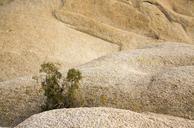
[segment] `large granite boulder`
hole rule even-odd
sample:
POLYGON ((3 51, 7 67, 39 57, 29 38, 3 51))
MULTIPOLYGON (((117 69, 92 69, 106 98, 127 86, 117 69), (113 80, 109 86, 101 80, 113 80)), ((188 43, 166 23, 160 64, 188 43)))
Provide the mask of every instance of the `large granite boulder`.
POLYGON ((136 113, 131 111, 118 109, 108 108, 79 108, 75 109, 62 109, 45 112, 38 114, 32 116, 17 126, 15 127, 18 128, 51 128, 55 127, 60 128, 119 128, 117 127, 124 128, 193 128, 194 126, 194 121, 189 120, 175 117, 162 115, 152 114, 146 114, 136 113))

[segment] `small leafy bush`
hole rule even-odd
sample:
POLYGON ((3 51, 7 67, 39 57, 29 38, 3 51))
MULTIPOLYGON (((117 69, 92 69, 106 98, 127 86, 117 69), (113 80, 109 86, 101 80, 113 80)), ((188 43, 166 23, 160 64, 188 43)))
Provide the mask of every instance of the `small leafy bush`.
POLYGON ((51 63, 45 63, 41 65, 40 73, 41 72, 46 73, 46 77, 42 83, 42 86, 44 90, 44 95, 45 95, 47 99, 46 100, 45 106, 43 106, 43 110, 48 110, 60 108, 64 106, 64 102, 65 98, 64 93, 63 95, 64 87, 59 83, 61 83, 62 75, 58 70, 57 66, 55 64, 51 63))
POLYGON ((67 82, 71 85, 70 86, 67 93, 66 104, 67 106, 65 107, 78 107, 83 106, 84 102, 82 94, 80 88, 80 84, 79 82, 82 78, 81 72, 78 70, 74 69, 70 69, 67 74, 67 79, 66 77, 67 82))
POLYGON ((67 107, 65 108, 75 107, 79 107, 83 105, 83 99, 82 94, 80 90, 80 84, 79 82, 82 78, 81 72, 78 70, 74 69, 70 69, 67 74, 67 76, 64 80, 62 76, 62 75, 58 70, 57 66, 55 64, 51 63, 45 63, 41 65, 41 67, 40 72, 46 74, 46 76, 44 80, 41 83, 44 90, 44 94, 46 97, 46 101, 44 106, 43 107, 43 111, 61 108, 67 107))

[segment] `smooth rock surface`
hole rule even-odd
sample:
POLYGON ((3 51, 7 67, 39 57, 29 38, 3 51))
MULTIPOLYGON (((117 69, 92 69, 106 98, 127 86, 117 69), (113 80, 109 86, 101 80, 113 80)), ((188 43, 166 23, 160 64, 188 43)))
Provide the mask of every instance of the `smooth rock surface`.
POLYGON ((60 20, 71 25, 76 29, 98 37, 120 45, 122 49, 129 49, 141 47, 147 44, 151 44, 156 42, 157 40, 174 41, 191 43, 194 39, 194 32, 193 34, 194 26, 194 18, 193 14, 194 6, 194 2, 191 0, 180 0, 176 1, 170 0, 97 0, 69 0, 65 2, 63 8, 59 9, 56 13, 56 17, 60 20))
POLYGON ((24 78, 19 78, 15 80, 12 80, 4 82, 0 82, 0 126, 13 126, 19 123, 30 116, 37 113, 41 112, 41 106, 44 102, 43 91, 41 87, 42 86, 37 85, 37 83, 36 81, 31 79, 31 78, 26 77, 24 78))
POLYGON ((171 43, 167 43, 141 49, 134 50, 130 52, 121 52, 110 55, 97 59, 79 67, 78 67, 83 74, 83 78, 82 85, 85 95, 86 104, 89 106, 106 106, 127 109, 140 112, 145 111, 149 111, 159 113, 163 113, 187 118, 194 119, 194 81, 194 47, 191 45, 171 43))
POLYGON ((163 41, 170 41, 183 42, 193 44, 194 40, 194 2, 190 0, 179 0, 176 2, 172 0, 100 0, 69 0, 67 1, 61 0, 0 0, 0 13, 0 62, 1 68, 0 81, 2 81, 37 73, 40 64, 46 61, 58 62, 67 68, 80 65, 90 61, 91 60, 119 50, 126 50, 140 48, 163 41), (93 36, 86 35, 88 34, 93 36))
MULTIPOLYGON (((82 72, 83 76, 81 83, 81 87, 85 100, 85 106, 90 107, 104 106, 130 110, 138 112, 151 112, 171 115, 194 120, 194 34, 194 0, 88 0, 0 0, 0 105, 0 126, 14 126, 34 114, 41 112, 41 106, 44 101, 43 92, 40 85, 30 77, 38 73, 40 66, 43 62, 55 62, 61 64, 61 69, 66 75, 67 69, 73 67, 77 68, 82 72)), ((138 118, 142 116, 140 123, 134 124, 134 128, 144 122, 146 127, 157 127, 165 125, 164 127, 179 127, 179 118, 169 117, 165 116, 165 120, 161 115, 147 114, 139 114, 138 118), (162 121, 157 122, 161 116, 162 121), (178 123, 173 124, 172 120, 178 123), (150 122, 150 118, 155 120, 150 122)), ((193 125, 183 123, 179 128, 186 127, 191 128, 193 125)), ((90 115, 94 112, 87 109, 90 115)), ((110 111, 102 109, 99 113, 103 111, 110 111)), ((79 121, 74 124, 78 125, 79 121)))
POLYGON ((15 127, 18 128, 51 128, 55 127, 60 128, 120 128, 172 128, 193 128, 194 126, 194 121, 184 119, 180 118, 162 115, 157 116, 156 114, 146 114, 136 113, 131 111, 118 109, 108 108, 80 108, 76 109, 62 109, 45 112, 35 115, 32 116, 17 126, 15 127))
POLYGON ((50 61, 60 63, 63 67, 68 68, 82 64, 91 60, 107 54, 113 52, 118 51, 119 47, 118 46, 94 37, 88 35, 69 28, 63 23, 55 18, 53 14, 55 10, 56 10, 62 6, 61 0, 15 0, 0 7, 0 66, 0 81, 2 81, 33 74, 37 73, 39 69, 40 64, 44 62, 50 61))
MULTIPOLYGON (((82 72, 83 76, 81 83, 81 87, 85 101, 85 106, 92 107, 101 106, 118 108, 127 109, 139 112, 147 111, 152 112, 172 115, 190 119, 194 119, 194 101, 193 103, 194 93, 193 83, 194 77, 194 46, 185 44, 175 43, 163 43, 153 46, 147 47, 143 49, 137 49, 129 52, 125 51, 105 56, 78 67, 77 68, 82 72)), ((8 125, 14 125, 35 113, 40 112, 41 108, 40 107, 43 102, 43 94, 41 90, 41 86, 29 77, 3 82, 0 83, 0 90, 2 95, 0 95, 0 108, 4 108, 6 110, 0 112, 1 125, 7 126, 8 125), (25 107, 29 105, 32 107, 25 107)), ((64 78, 66 73, 64 72, 64 78)))

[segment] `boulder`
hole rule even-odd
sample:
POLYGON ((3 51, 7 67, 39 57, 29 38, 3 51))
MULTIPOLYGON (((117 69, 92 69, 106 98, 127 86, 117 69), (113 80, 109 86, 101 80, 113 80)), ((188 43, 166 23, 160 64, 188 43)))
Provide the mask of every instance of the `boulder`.
POLYGON ((55 127, 60 128, 79 128, 77 127, 84 128, 119 128, 117 127, 126 128, 190 128, 194 127, 194 121, 189 120, 175 117, 162 115, 152 114, 146 114, 136 113, 131 111, 118 109, 108 108, 78 108, 74 109, 62 109, 49 111, 34 115, 27 119, 16 127, 17 128, 40 128, 44 127, 49 128, 55 127))
POLYGON ((30 78, 26 77, 22 78, 19 78, 15 80, 6 81, 4 82, 0 82, 0 126, 14 126, 30 116, 36 113, 38 113, 42 111, 41 108, 41 104, 42 106, 44 102, 43 91, 41 87, 42 86, 38 86, 37 82, 29 77, 30 78))
POLYGON ((83 77, 82 86, 85 97, 86 102, 86 106, 104 106, 120 108, 127 109, 140 112, 145 111, 149 111, 159 113, 163 113, 187 118, 194 119, 194 101, 193 103, 194 93, 193 83, 194 75, 194 47, 191 45, 167 43, 155 46, 147 47, 148 48, 134 50, 130 52, 121 52, 110 55, 97 59, 77 68, 83 73, 83 77))
MULTIPOLYGON (((75 67, 80 70, 83 76, 80 87, 83 93, 85 103, 84 106, 93 107, 101 106, 118 108, 123 109, 127 109, 139 112, 152 112, 172 115, 190 119, 194 119, 194 101, 193 103, 194 93, 193 83, 194 77, 194 46, 186 44, 174 43, 163 43, 153 46, 153 45, 142 49, 138 49, 131 51, 123 51, 102 57, 80 66, 75 67)), ((43 91, 42 93, 41 85, 39 84, 29 76, 30 77, 19 78, 15 80, 4 81, 0 83, 0 89, 1 93, 0 98, 0 108, 2 109, 0 112, 0 124, 4 126, 14 125, 22 121, 35 113, 41 112, 41 106, 44 102, 43 91)), ((66 71, 63 71, 64 77, 66 76, 66 71)))

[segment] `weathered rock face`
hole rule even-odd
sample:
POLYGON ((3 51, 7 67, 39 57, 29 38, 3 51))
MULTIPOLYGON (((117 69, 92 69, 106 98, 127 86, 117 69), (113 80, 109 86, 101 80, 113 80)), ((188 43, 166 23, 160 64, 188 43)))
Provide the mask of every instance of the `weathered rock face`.
POLYGON ((52 61, 61 63, 66 68, 82 64, 91 60, 118 50, 123 50, 141 48, 149 44, 154 44, 162 40, 169 41, 176 41, 190 43, 194 40, 194 16, 193 12, 194 8, 194 2, 190 0, 180 0, 176 1, 170 0, 100 0, 70 0, 66 1, 56 0, 29 0, 25 1, 21 0, 1 0, 0 4, 5 6, 0 6, 0 56, 0 69, 2 72, 0 76, 1 81, 31 74, 32 73, 37 73, 40 64, 45 61, 52 61), (77 31, 76 30, 81 31, 96 37, 90 36, 77 31))
POLYGON ((37 85, 36 81, 35 81, 30 78, 19 78, 21 79, 7 81, 5 82, 0 82, 0 126, 13 126, 19 123, 33 114, 41 112, 41 106, 44 102, 43 91, 40 86, 37 85))
MULTIPOLYGON (((147 89, 148 93, 145 95, 147 95, 149 100, 148 101, 147 105, 150 106, 150 111, 153 111, 161 113, 170 113, 174 115, 177 115, 189 118, 194 119, 194 70, 194 66, 182 66, 178 67, 172 68, 167 71, 165 70, 152 77, 153 78, 151 83, 150 84, 147 89)), ((144 96, 143 94, 142 97, 144 96)))
POLYGON ((69 28, 63 23, 57 20, 56 19, 53 14, 54 11, 61 7, 61 0, 21 0, 15 0, 5 5, 0 7, 0 66, 1 71, 0 76, 0 81, 11 79, 16 77, 21 76, 29 75, 38 71, 40 64, 46 61, 50 61, 57 62, 61 64, 67 68, 81 64, 89 61, 93 59, 107 54, 118 50, 118 46, 104 41, 102 40, 74 30, 69 28))
POLYGON ((136 111, 149 111, 168 114, 187 118, 194 119, 194 89, 193 85, 194 73, 194 47, 190 45, 172 44, 174 43, 149 47, 144 49, 140 49, 134 50, 130 52, 123 52, 117 53, 104 57, 100 58, 89 63, 81 66, 79 68, 84 75, 84 78, 82 83, 86 98, 87 105, 92 106, 105 106, 128 109, 136 111))
MULTIPOLYGON (((83 79, 81 83, 81 87, 85 101, 85 106, 92 107, 100 106, 127 109, 139 112, 147 111, 152 112, 172 115, 190 119, 194 119, 194 89, 193 85, 194 75, 194 46, 190 45, 175 43, 168 43, 164 44, 163 43, 157 45, 135 50, 129 52, 125 51, 102 57, 81 66, 77 67, 83 73, 83 79)), ((41 111, 41 105, 43 102, 43 94, 38 84, 34 81, 28 78, 24 78, 22 79, 14 80, 10 82, 1 82, 0 87, 1 94, 0 97, 0 108, 4 108, 0 115, 0 123, 4 126, 14 125, 33 114, 41 111), (30 106, 32 107, 25 107, 30 106)))
MULTIPOLYGON (((14 126, 28 117, 41 111, 41 105, 44 99, 41 87, 30 76, 38 72, 40 64, 47 61, 56 62, 61 64, 65 73, 68 68, 77 66, 84 76, 81 85, 85 98, 85 106, 93 107, 100 106, 122 108, 140 112, 147 111, 172 115, 190 119, 194 119, 194 45, 190 45, 194 43, 194 0, 89 0, 0 0, 0 103, 0 126, 14 126), (110 54, 118 51, 122 52, 110 54), (178 43, 171 43, 175 41, 178 43)), ((163 123, 150 124, 154 127, 164 126, 163 123)), ((191 127, 194 125, 183 125, 183 127, 191 127)), ((149 124, 143 121, 147 127, 149 124)), ((172 127, 179 126, 174 124, 172 127)))
POLYGON ((194 2, 189 0, 190 1, 179 0, 178 2, 165 0, 102 0, 70 0, 66 1, 63 8, 56 12, 56 17, 66 23, 73 25, 73 27, 79 30, 104 39, 121 45, 123 47, 120 49, 128 49, 140 47, 143 45, 156 42, 158 39, 170 41, 175 41, 191 43, 194 38, 193 30, 194 26, 194 19, 193 14, 194 6, 194 2))
POLYGON ((172 117, 163 115, 159 115, 159 117, 156 115, 148 114, 141 114, 125 110, 116 109, 110 108, 81 108, 77 109, 62 109, 45 112, 40 114, 34 115, 26 120, 22 123, 15 127, 18 128, 38 128, 45 127, 50 128, 54 127, 63 128, 70 128, 75 127, 75 128, 79 127, 84 128, 119 128, 117 127, 126 128, 175 128, 179 127, 184 128, 190 128, 194 127, 194 121, 192 121, 175 117, 172 117))

